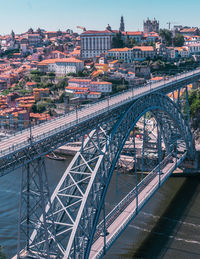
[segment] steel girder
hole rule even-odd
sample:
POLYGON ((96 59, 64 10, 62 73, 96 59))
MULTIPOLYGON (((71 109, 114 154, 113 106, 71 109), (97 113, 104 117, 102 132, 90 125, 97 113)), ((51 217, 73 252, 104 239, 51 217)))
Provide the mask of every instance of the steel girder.
MULTIPOLYGON (((105 196, 112 176, 113 171, 118 160, 122 149, 131 131, 137 122, 147 111, 151 111, 155 112, 163 128, 162 133, 166 130, 163 125, 170 121, 174 124, 169 126, 171 134, 173 136, 174 129, 178 132, 184 132, 183 137, 188 154, 193 158, 193 144, 192 135, 189 127, 177 107, 168 97, 158 94, 152 94, 141 98, 134 103, 118 121, 115 125, 111 124, 103 125, 101 127, 97 126, 89 135, 88 139, 84 143, 80 151, 75 156, 62 178, 51 198, 52 208, 52 213, 50 212, 48 204, 46 208, 47 220, 48 223, 48 218, 53 216, 56 232, 55 238, 49 237, 50 254, 52 255, 56 252, 58 257, 67 258, 88 258, 105 196)), ((35 229, 31 237, 34 243, 37 236, 41 236, 40 229, 35 229)), ((175 146, 172 140, 171 143, 166 144, 170 150, 175 146)), ((34 246, 29 245, 34 251, 34 246)), ((42 242, 44 244, 44 236, 42 242)))

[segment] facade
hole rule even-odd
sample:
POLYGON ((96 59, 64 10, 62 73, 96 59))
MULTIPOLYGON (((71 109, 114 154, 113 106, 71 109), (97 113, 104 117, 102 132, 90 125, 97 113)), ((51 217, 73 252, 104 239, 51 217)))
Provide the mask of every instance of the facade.
POLYGON ((125 39, 128 38, 131 40, 133 37, 135 41, 135 42, 140 43, 142 42, 143 36, 143 32, 141 31, 127 31, 129 32, 124 32, 123 35, 125 39))
POLYGON ((194 54, 199 55, 200 53, 200 43, 193 43, 191 44, 187 44, 187 48, 189 49, 190 54, 194 54))
POLYGON ((95 82, 97 81, 91 81, 89 87, 90 91, 95 92, 109 93, 112 92, 112 83, 108 82, 99 82, 101 81, 97 82, 99 81, 95 82))
POLYGON ((113 48, 115 49, 110 49, 108 52, 107 56, 113 58, 113 59, 122 60, 127 63, 129 63, 133 61, 133 53, 132 48, 113 48))
POLYGON ((134 61, 141 61, 146 59, 149 58, 153 59, 155 57, 156 53, 153 47, 151 46, 136 46, 132 48, 123 48, 113 49, 109 50, 107 56, 114 59, 122 60, 126 63, 130 63, 134 61))
POLYGON ((41 38, 40 34, 29 34, 29 33, 24 36, 28 41, 29 43, 29 45, 34 46, 39 46, 42 42, 42 36, 41 38))
POLYGON ((73 87, 88 87, 89 83, 90 85, 91 79, 82 79, 76 78, 72 78, 68 80, 68 86, 73 87))
POLYGON ((151 21, 149 18, 145 21, 144 20, 143 27, 144 33, 157 32, 158 34, 159 30, 159 23, 155 18, 151 21))
POLYGON ((53 72, 57 74, 58 75, 65 75, 69 73, 76 73, 83 70, 84 68, 84 62, 81 60, 74 58, 64 58, 62 59, 52 59, 44 60, 38 63, 38 69, 42 72, 53 72))
POLYGON ((112 46, 112 40, 115 35, 116 31, 114 31, 106 29, 107 30, 101 31, 95 31, 91 30, 83 32, 80 37, 81 37, 81 57, 85 59, 93 58, 102 54, 106 53, 112 46))
POLYGON ((174 49, 178 51, 178 55, 182 58, 186 58, 190 57, 190 51, 188 47, 177 47, 174 49))
POLYGON ((192 28, 185 28, 181 30, 180 29, 180 33, 183 35, 190 36, 200 35, 199 29, 196 27, 192 28))

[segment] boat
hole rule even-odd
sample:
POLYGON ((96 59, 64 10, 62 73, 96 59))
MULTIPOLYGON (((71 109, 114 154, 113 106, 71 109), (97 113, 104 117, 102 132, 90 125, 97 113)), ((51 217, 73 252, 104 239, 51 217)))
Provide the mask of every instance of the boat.
POLYGON ((63 161, 67 159, 61 156, 56 155, 54 152, 52 152, 46 155, 47 158, 59 161, 63 161))

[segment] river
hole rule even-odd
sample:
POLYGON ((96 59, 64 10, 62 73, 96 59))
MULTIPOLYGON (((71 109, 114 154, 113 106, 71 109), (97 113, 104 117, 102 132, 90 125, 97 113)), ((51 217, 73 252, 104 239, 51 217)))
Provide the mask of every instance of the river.
MULTIPOLYGON (((104 257, 106 259, 135 258, 170 258, 193 259, 200 258, 200 177, 181 178, 171 177, 151 199, 139 214, 130 224, 104 257)), ((7 258, 11 258, 16 253, 17 235, 17 228, 20 187, 20 177, 21 169, 0 178, 0 244, 4 247, 2 251, 6 254, 7 258)), ((131 175, 121 174, 117 177, 116 172, 112 179, 108 192, 106 203, 108 212, 120 198, 120 196, 124 196, 127 191, 131 189, 134 184, 134 177, 131 175), (116 184, 118 178, 118 192, 114 191, 116 184)), ((47 159, 46 163, 49 180, 49 184, 52 191, 67 166, 70 160, 60 162, 47 159)))

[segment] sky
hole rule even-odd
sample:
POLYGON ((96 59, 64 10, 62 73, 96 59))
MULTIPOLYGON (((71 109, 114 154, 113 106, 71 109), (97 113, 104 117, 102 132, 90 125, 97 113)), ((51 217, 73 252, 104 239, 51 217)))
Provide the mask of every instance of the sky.
POLYGON ((125 27, 126 31, 143 30, 143 21, 148 17, 151 19, 156 18, 160 23, 160 28, 168 28, 167 22, 175 23, 179 25, 200 27, 200 17, 199 13, 200 7, 200 0, 190 0, 189 2, 185 0, 169 0, 165 1, 159 0, 81 0, 0 0, 0 34, 3 35, 10 33, 12 29, 16 33, 21 33, 26 31, 31 27, 36 30, 39 27, 46 30, 51 31, 60 29, 65 30, 69 28, 75 31, 82 32, 75 27, 78 25, 83 26, 89 29, 103 30, 109 23, 112 29, 119 29, 120 18, 123 14, 125 23, 125 27))

